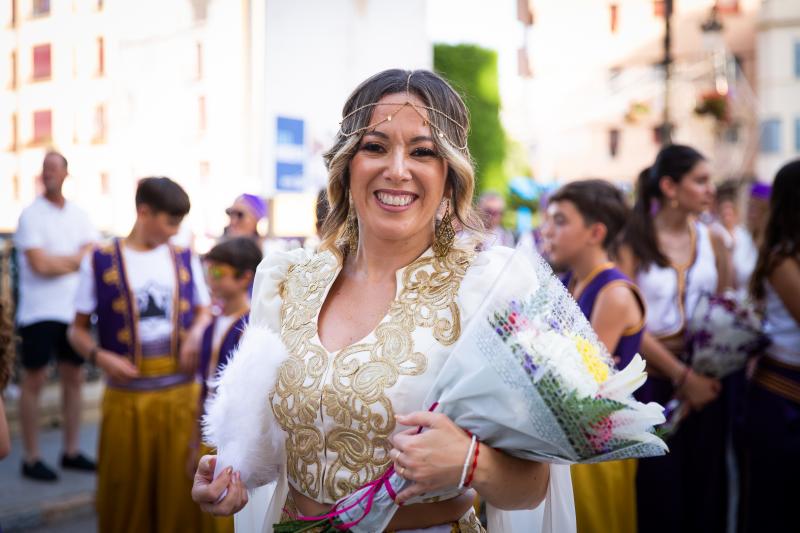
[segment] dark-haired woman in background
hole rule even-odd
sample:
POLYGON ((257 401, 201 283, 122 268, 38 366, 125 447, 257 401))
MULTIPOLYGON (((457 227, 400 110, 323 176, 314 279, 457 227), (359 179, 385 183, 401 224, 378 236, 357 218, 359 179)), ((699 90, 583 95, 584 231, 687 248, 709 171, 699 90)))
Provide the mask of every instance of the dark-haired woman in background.
POLYGON ((681 398, 692 411, 668 442, 670 453, 664 457, 640 461, 637 476, 638 530, 649 533, 668 532, 724 532, 726 527, 727 489, 725 450, 727 418, 719 381, 694 373, 688 365, 686 357, 685 327, 702 293, 717 293, 731 285, 730 263, 722 239, 696 220, 697 215, 710 208, 714 197, 709 164, 699 152, 688 146, 672 145, 660 151, 653 166, 640 174, 637 186, 637 198, 632 219, 626 231, 625 244, 620 251, 620 268, 638 283, 648 309, 647 328, 642 340, 641 351, 647 362, 649 379, 637 395, 644 401, 656 401, 664 405, 674 397, 681 398))
POLYGON ((743 498, 745 532, 786 531, 796 520, 796 506, 800 498, 800 460, 798 456, 800 449, 800 210, 800 160, 794 160, 779 170, 773 184, 769 216, 751 284, 751 293, 764 307, 765 331, 773 342, 758 361, 747 398, 746 431, 746 453, 743 498))

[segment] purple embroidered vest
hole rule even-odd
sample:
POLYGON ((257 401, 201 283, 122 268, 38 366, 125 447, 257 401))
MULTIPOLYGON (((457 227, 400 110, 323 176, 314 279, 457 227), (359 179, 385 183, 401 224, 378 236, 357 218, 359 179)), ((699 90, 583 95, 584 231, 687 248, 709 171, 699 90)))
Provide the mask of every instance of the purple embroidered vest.
MULTIPOLYGON (((119 239, 114 239, 110 244, 94 249, 92 260, 97 301, 96 314, 99 343, 101 347, 129 358, 137 367, 141 367, 142 359, 141 346, 137 335, 138 327, 137 321, 138 311, 128 280, 119 239)), ((177 359, 181 340, 191 325, 194 317, 194 287, 191 265, 191 251, 170 246, 175 272, 176 289, 173 296, 172 329, 170 355, 177 359)), ((151 389, 174 384, 175 379, 163 379, 143 378, 134 381, 129 388, 140 389, 151 389)), ((181 382, 188 380, 181 376, 181 382)))
MULTIPOLYGON (((590 320, 595 302, 601 290, 611 283, 620 283, 630 287, 638 301, 643 313, 645 308, 642 297, 636 287, 627 276, 617 269, 612 267, 599 272, 587 285, 579 295, 576 301, 584 315, 590 320)), ((612 355, 619 357, 619 362, 615 365, 620 369, 625 367, 639 351, 644 329, 644 322, 634 330, 624 332, 617 345, 612 351, 612 355)), ((572 272, 568 272, 562 279, 565 286, 569 287, 572 277, 572 272)))
POLYGON ((248 312, 234 321, 223 336, 216 350, 213 342, 214 330, 216 326, 217 318, 216 316, 205 330, 202 339, 200 357, 200 362, 198 368, 198 379, 202 382, 201 410, 208 393, 208 380, 214 377, 219 370, 226 365, 237 346, 249 318, 248 312))

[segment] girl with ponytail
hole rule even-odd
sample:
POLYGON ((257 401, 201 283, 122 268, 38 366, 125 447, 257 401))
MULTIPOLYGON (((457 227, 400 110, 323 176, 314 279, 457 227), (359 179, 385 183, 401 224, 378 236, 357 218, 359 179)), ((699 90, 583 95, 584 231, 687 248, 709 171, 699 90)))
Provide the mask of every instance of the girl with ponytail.
POLYGON ((620 268, 638 284, 647 306, 647 324, 640 349, 648 364, 648 381, 639 392, 640 400, 667 404, 674 396, 680 399, 693 410, 669 441, 670 453, 664 458, 640 460, 637 477, 638 529, 650 533, 679 531, 686 532, 725 532, 727 485, 725 465, 726 407, 721 395, 722 385, 719 381, 693 372, 688 364, 685 337, 685 326, 702 294, 720 292, 731 284, 729 259, 722 238, 697 221, 698 215, 710 208, 714 197, 709 165, 703 155, 689 146, 673 145, 661 150, 652 166, 641 172, 638 179, 636 202, 619 257, 620 268))

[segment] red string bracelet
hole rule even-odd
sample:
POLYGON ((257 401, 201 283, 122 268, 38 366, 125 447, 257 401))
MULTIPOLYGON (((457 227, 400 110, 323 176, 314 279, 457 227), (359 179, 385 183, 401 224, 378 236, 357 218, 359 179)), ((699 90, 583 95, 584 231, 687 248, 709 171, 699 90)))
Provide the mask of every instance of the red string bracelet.
POLYGON ((471 472, 468 477, 464 485, 466 487, 470 486, 475 474, 477 467, 478 459, 480 448, 480 441, 476 441, 476 447, 471 472))

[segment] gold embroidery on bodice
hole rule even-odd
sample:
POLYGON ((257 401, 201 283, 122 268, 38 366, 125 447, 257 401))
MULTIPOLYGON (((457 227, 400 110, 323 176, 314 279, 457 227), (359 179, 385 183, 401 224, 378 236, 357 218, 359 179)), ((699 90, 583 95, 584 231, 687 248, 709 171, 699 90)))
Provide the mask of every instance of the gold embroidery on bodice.
POLYGON ((305 263, 292 266, 281 288, 281 334, 290 358, 280 367, 272 402, 276 418, 288 435, 286 445, 289 480, 304 494, 319 501, 337 500, 379 476, 389 464, 390 437, 395 428, 394 410, 386 391, 396 385, 401 376, 420 376, 428 369, 428 356, 415 350, 412 334, 418 329, 429 329, 433 339, 443 346, 451 345, 460 337, 461 325, 456 296, 462 279, 474 256, 472 252, 454 249, 444 258, 437 258, 428 252, 402 270, 400 289, 386 316, 373 332, 362 341, 334 353, 327 353, 317 338, 317 318, 327 291, 339 271, 337 259, 328 252, 318 254, 305 263))

